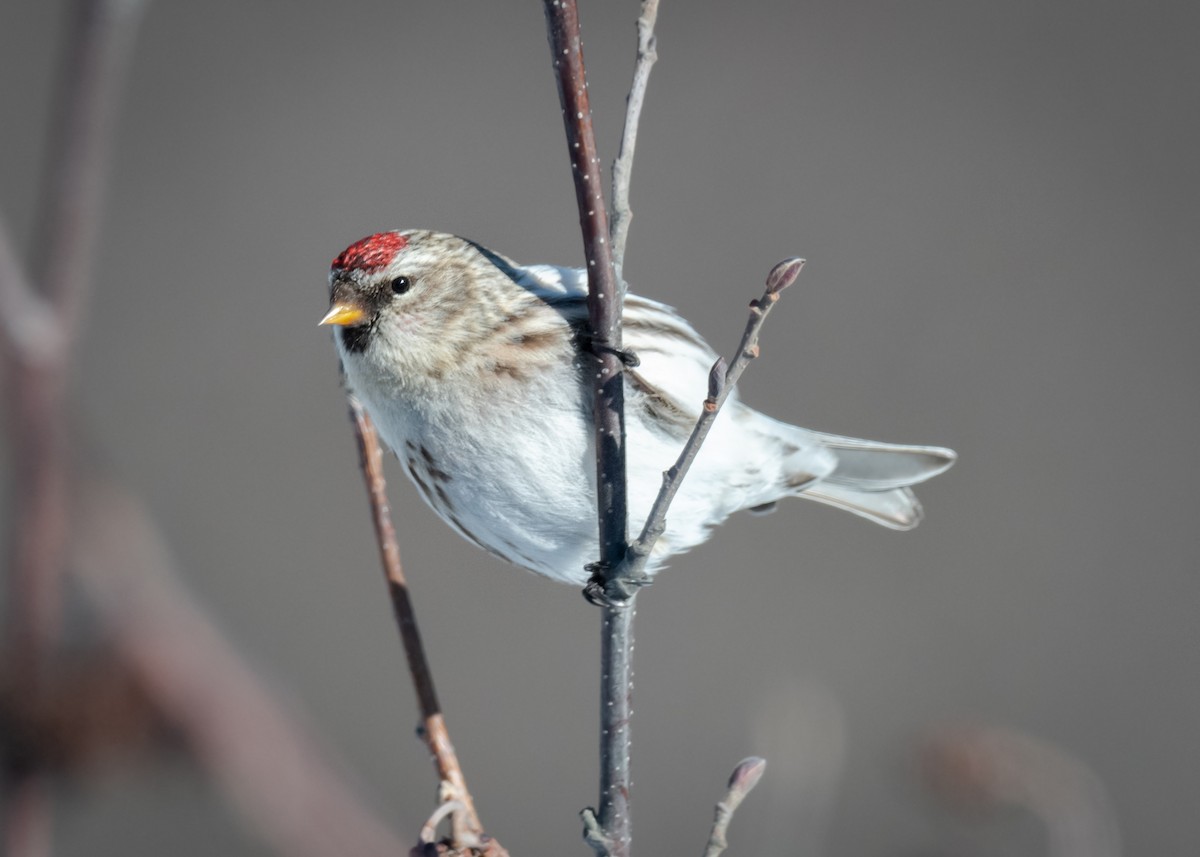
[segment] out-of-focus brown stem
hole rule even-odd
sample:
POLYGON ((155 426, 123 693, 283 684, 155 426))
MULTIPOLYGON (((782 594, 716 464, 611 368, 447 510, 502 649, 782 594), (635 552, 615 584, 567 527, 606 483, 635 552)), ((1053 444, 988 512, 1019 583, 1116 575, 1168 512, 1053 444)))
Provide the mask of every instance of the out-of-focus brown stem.
POLYGON ((453 843, 458 848, 477 845, 483 831, 447 729, 436 694, 431 671, 424 650, 400 557, 397 539, 391 519, 383 468, 382 451, 373 422, 352 394, 349 398, 350 417, 355 429, 362 470, 368 493, 383 570, 422 718, 422 734, 432 755, 439 778, 450 790, 442 799, 458 801, 461 808, 452 813, 453 843))
MULTIPOLYGON (((34 266, 45 304, 24 283, 8 282, 2 292, 23 297, 23 301, 9 301, 5 309, 26 312, 26 317, 3 325, 15 331, 34 309, 40 317, 50 310, 54 323, 42 325, 58 347, 51 352, 45 342, 9 341, 8 359, 15 509, 10 572, 12 591, 7 625, 11 652, 23 659, 33 657, 56 635, 58 592, 67 523, 66 480, 66 450, 63 405, 78 316, 89 287, 111 133, 140 0, 76 0, 71 20, 72 30, 65 54, 43 209, 34 266)), ((11 256, 0 275, 15 280, 20 271, 11 256)), ((18 673, 32 670, 28 664, 18 667, 18 673)))
MULTIPOLYGON (((55 121, 34 264, 40 297, 22 275, 9 241, 4 239, 0 309, 10 420, 8 425, 12 462, 13 517, 7 570, 8 590, 5 640, 11 673, 24 694, 35 695, 47 651, 58 632, 60 583, 68 525, 67 451, 64 406, 68 372, 79 316, 89 288, 112 127, 141 0, 75 0, 69 19, 71 26, 54 112, 55 121)), ((7 769, 4 820, 6 853, 12 857, 31 857, 49 852, 49 809, 45 783, 37 771, 7 769)))
POLYGON ((1023 807, 1041 819, 1048 833, 1048 854, 1052 857, 1119 857, 1121 850, 1120 835, 1112 802, 1102 782, 1086 764, 1061 747, 1011 729, 981 724, 942 729, 924 746, 921 760, 927 786, 951 805, 974 809, 1005 803, 1023 807))
POLYGON ((275 852, 293 857, 324 857, 335 854, 393 857, 406 853, 406 846, 374 816, 368 812, 287 706, 274 698, 177 583, 172 558, 144 508, 132 497, 112 485, 81 486, 72 566, 116 654, 167 722, 179 731, 197 760, 275 852))

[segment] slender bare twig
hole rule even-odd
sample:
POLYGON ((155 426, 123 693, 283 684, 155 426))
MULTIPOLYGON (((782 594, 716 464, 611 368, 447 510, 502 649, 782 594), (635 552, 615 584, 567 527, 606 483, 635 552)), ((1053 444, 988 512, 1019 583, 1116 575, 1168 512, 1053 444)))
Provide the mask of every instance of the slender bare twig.
POLYGON ((400 557, 386 492, 382 452, 373 423, 356 398, 348 395, 350 418, 354 426, 360 457, 360 463, 367 489, 385 578, 417 698, 422 720, 421 733, 431 753, 438 776, 446 788, 444 804, 452 804, 452 843, 457 849, 479 845, 482 828, 447 729, 436 694, 431 671, 424 650, 400 557))
POLYGON ((458 813, 466 812, 466 806, 460 800, 448 800, 439 805, 425 822, 420 831, 419 842, 421 846, 429 846, 435 844, 437 836, 437 828, 446 817, 458 813))
POLYGON ((330 854, 357 854, 390 857, 405 853, 406 846, 374 816, 368 813, 287 708, 271 696, 175 580, 172 558, 142 505, 112 485, 87 485, 81 490, 72 564, 117 653, 172 725, 179 729, 195 756, 264 838, 281 853, 298 857, 323 857, 330 854))
MULTIPOLYGON (((6 640, 13 675, 31 696, 36 693, 48 646, 58 634, 60 581, 68 523, 67 452, 64 409, 67 374, 80 312, 89 288, 108 154, 119 95, 142 0, 76 0, 54 114, 55 122, 39 238, 35 243, 36 278, 43 292, 40 298, 22 275, 7 235, 0 243, 1 310, 9 346, 4 352, 8 382, 12 460, 13 527, 9 552, 6 640)), ((49 840, 49 797, 38 771, 8 769, 4 821, 6 854, 25 857, 47 853, 49 840)))
POLYGON ((663 473, 663 483, 640 535, 630 546, 628 560, 631 575, 640 576, 654 546, 664 529, 668 509, 727 397, 750 362, 759 355, 758 337, 763 324, 785 288, 793 283, 804 265, 804 259, 790 258, 775 266, 768 275, 763 296, 751 302, 749 318, 735 357, 726 370, 724 360, 719 358, 710 371, 708 396, 705 400, 702 413, 675 464, 663 473))
MULTIPOLYGON (((600 717, 601 721, 599 822, 607 845, 603 853, 628 857, 631 835, 629 749, 630 741, 633 610, 626 608, 635 590, 622 586, 614 576, 623 565, 627 547, 623 355, 621 351, 621 316, 625 288, 613 270, 606 208, 601 183, 601 170, 593 132, 576 0, 544 0, 547 28, 575 186, 589 280, 588 304, 590 346, 599 367, 593 375, 593 414, 597 460, 597 505, 600 553, 595 583, 587 591, 603 606, 600 717)), ((588 837, 593 846, 600 838, 588 837)))
POLYGON ((744 799, 757 784, 765 771, 766 761, 759 757, 749 757, 740 762, 730 777, 725 795, 715 808, 714 821, 704 857, 718 857, 727 847, 727 830, 734 814, 744 799))
POLYGON ((641 13, 637 22, 638 44, 633 79, 627 99, 625 123, 619 151, 612 169, 612 211, 611 234, 615 273, 618 280, 623 282, 623 263, 632 213, 629 202, 631 175, 640 117, 651 70, 657 59, 655 28, 659 0, 642 0, 641 13))

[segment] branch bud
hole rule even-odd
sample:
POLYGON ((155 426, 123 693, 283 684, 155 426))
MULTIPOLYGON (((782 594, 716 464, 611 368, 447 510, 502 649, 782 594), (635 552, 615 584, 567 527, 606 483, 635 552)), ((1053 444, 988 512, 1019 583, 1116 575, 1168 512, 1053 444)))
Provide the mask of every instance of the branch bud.
POLYGON ((797 257, 792 257, 779 263, 772 268, 766 280, 767 292, 771 295, 776 295, 791 285, 795 281, 807 260, 797 257))
POLYGON ((727 364, 723 357, 718 357, 710 370, 708 378, 708 401, 715 402, 721 395, 725 387, 727 371, 727 364))
POLYGON ((728 785, 730 792, 743 797, 751 791, 758 783, 763 775, 766 765, 766 760, 760 757, 748 757, 740 762, 735 769, 730 778, 728 785))

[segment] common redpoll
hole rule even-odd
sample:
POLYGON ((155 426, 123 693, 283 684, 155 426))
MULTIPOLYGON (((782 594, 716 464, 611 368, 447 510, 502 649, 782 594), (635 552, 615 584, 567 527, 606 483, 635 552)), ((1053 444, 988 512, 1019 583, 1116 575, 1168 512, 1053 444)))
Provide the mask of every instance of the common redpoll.
MULTIPOLYGON (((330 276, 331 307, 320 323, 338 325, 335 337, 348 382, 426 502, 462 536, 507 561, 559 581, 583 584, 598 553, 591 387, 585 377, 595 364, 582 351, 587 323, 585 271, 544 265, 521 266, 477 244, 452 235, 416 230, 374 234, 351 245, 334 260, 330 276)), ((721 412, 673 504, 647 569, 652 575, 668 557, 703 543, 714 527, 736 511, 767 509, 783 497, 800 496, 835 506, 894 529, 911 529, 921 520, 921 508, 909 487, 944 471, 955 461, 955 452, 940 447, 892 445, 816 432, 778 422, 741 403, 733 392, 721 412)), ((674 462, 699 415, 716 353, 671 307, 629 293, 623 313, 624 344, 641 362, 625 372, 629 527, 637 534, 659 489, 662 471, 674 462)))

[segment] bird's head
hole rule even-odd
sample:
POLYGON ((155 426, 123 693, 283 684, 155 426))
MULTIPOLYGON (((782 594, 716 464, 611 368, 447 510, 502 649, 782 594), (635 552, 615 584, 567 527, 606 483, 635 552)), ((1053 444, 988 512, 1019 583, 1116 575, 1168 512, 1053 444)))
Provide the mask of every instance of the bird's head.
POLYGON ((451 370, 509 311, 512 304, 530 298, 471 243, 454 235, 418 230, 379 232, 353 243, 333 260, 329 277, 331 306, 319 324, 338 326, 336 336, 345 360, 372 363, 413 381, 427 375, 436 378, 451 370))

